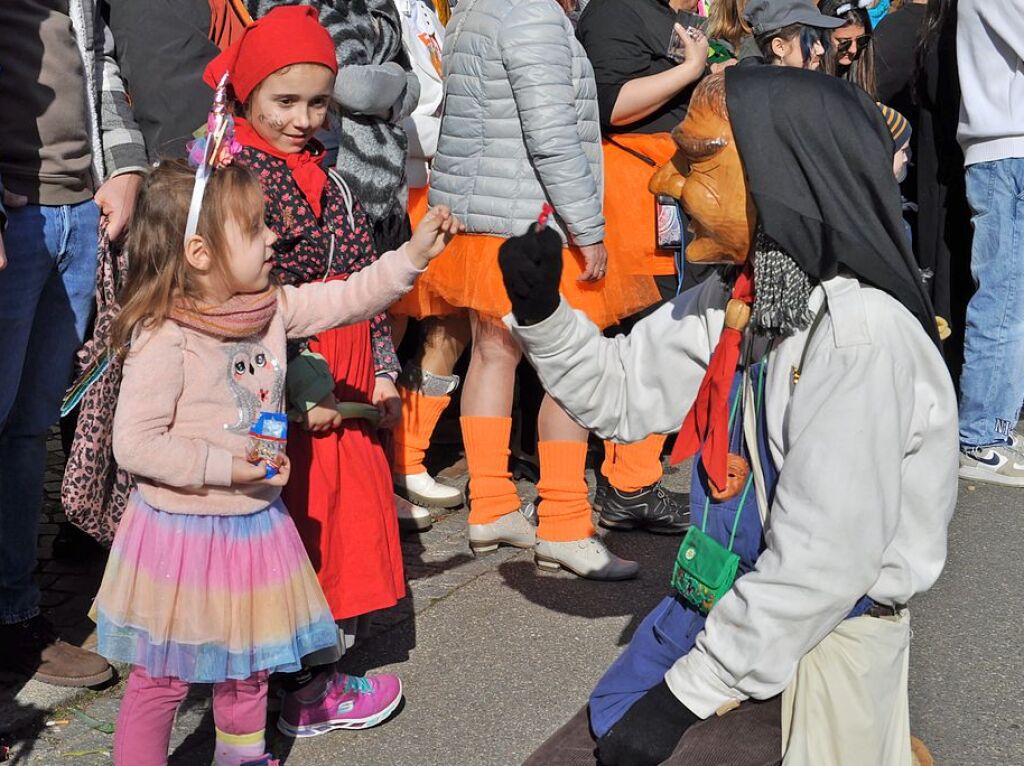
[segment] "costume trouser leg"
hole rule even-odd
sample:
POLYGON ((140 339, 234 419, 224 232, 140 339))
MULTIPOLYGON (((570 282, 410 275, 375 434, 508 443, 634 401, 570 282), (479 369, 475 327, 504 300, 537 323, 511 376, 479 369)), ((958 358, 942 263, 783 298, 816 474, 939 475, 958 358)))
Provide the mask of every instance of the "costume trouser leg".
POLYGON ((623 492, 635 492, 659 481, 663 474, 660 456, 666 439, 663 434, 652 434, 642 441, 630 444, 618 444, 605 440, 605 458, 600 471, 615 488, 623 492))
POLYGON ((905 611, 894 617, 862 616, 844 620, 801 659, 796 672, 781 696, 781 726, 787 766, 843 766, 854 763, 912 766, 908 692, 910 630, 909 613, 905 611))
MULTIPOLYGON (((692 727, 680 742, 673 754, 662 766, 778 766, 782 761, 780 713, 780 701, 777 697, 763 702, 745 702, 736 709, 723 716, 714 716, 692 727)), ((587 708, 585 707, 534 752, 522 766, 598 766, 594 753, 596 744, 590 731, 587 708)))
POLYGON ((579 540, 589 537, 595 533, 591 517, 591 508, 588 501, 588 489, 585 478, 587 443, 572 441, 540 441, 538 445, 541 479, 537 487, 542 502, 538 510, 539 520, 537 538, 555 542, 579 540))
POLYGON ((977 288, 967 308, 959 425, 961 445, 979 447, 1004 443, 1017 423, 1024 394, 1024 197, 1019 196, 1024 184, 1024 157, 974 164, 967 168, 966 187, 974 229, 971 269, 977 288))
POLYGON ((509 444, 512 422, 511 417, 495 417, 465 416, 460 419, 469 473, 470 524, 488 524, 519 508, 520 501, 508 467, 510 453, 509 444))

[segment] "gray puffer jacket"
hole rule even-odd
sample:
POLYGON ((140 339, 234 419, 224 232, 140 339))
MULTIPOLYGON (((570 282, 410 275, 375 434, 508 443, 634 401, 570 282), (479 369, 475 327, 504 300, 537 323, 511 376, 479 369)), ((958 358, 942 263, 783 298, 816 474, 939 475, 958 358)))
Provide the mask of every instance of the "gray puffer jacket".
POLYGON ((596 244, 604 239, 602 156, 596 88, 592 67, 565 14, 553 0, 462 0, 448 23, 443 57, 446 93, 440 136, 431 174, 430 205, 446 204, 464 221, 469 232, 505 236, 522 234, 537 217, 545 200, 555 208, 555 225, 577 245, 596 244))

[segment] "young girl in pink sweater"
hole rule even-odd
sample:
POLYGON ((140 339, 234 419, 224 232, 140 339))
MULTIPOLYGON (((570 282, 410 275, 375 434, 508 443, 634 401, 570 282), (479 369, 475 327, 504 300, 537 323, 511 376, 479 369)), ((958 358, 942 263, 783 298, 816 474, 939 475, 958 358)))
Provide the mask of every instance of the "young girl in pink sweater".
MULTIPOLYGON (((195 235, 184 237, 195 174, 185 163, 163 162, 148 177, 136 211, 129 244, 131 259, 123 307, 114 328, 114 349, 129 343, 114 426, 114 453, 119 464, 135 476, 137 485, 121 521, 92 614, 98 625, 98 651, 109 660, 133 664, 117 721, 113 761, 120 766, 165 765, 174 716, 191 683, 212 683, 217 766, 271 764, 264 742, 268 674, 296 670, 307 655, 337 650, 337 629, 298 534, 278 496, 290 473, 286 458, 275 473, 246 459, 249 432, 261 414, 282 412, 287 337, 301 337, 371 317, 402 296, 459 225, 446 209, 433 210, 408 243, 347 280, 280 288, 269 283, 275 237, 265 226, 260 182, 245 167, 229 166, 214 173, 206 189, 195 235)), ((353 715, 380 715, 379 700, 352 695, 353 715)), ((395 678, 392 698, 402 693, 395 678)))

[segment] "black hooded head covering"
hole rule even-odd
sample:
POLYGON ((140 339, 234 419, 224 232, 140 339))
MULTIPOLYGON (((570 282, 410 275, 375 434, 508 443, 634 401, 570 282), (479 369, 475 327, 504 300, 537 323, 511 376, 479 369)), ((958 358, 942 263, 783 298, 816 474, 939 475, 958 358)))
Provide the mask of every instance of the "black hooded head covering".
POLYGON ((894 142, 876 104, 856 85, 821 73, 786 67, 733 67, 726 70, 726 101, 732 127, 762 228, 812 279, 828 280, 843 267, 871 285, 887 292, 909 309, 920 321, 927 334, 938 344, 935 316, 904 232, 899 191, 892 169, 894 142))

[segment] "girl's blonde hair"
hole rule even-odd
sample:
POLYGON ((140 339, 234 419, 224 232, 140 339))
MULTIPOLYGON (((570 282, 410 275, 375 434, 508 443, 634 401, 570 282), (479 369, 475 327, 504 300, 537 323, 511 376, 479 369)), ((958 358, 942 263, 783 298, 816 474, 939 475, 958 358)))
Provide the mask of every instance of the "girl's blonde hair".
MULTIPOLYGON (((164 160, 148 174, 137 202, 126 246, 129 265, 126 281, 120 297, 121 309, 113 324, 111 348, 122 352, 136 326, 151 327, 158 325, 168 317, 176 300, 197 301, 200 297, 194 273, 185 256, 184 235, 191 196, 195 181, 195 171, 183 160, 164 160)), ((230 276, 226 229, 228 222, 233 220, 243 233, 255 235, 262 229, 264 212, 262 191, 258 180, 251 171, 240 165, 230 165, 213 173, 205 190, 197 231, 208 247, 216 277, 229 282, 230 276)))
POLYGON ((743 13, 747 0, 716 0, 710 8, 707 35, 709 39, 720 39, 729 42, 737 51, 743 39, 753 35, 752 29, 744 18, 743 13))

